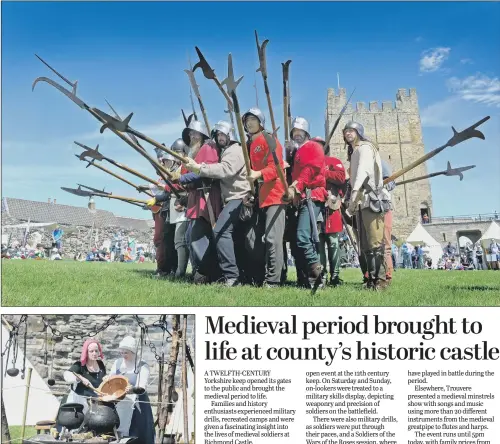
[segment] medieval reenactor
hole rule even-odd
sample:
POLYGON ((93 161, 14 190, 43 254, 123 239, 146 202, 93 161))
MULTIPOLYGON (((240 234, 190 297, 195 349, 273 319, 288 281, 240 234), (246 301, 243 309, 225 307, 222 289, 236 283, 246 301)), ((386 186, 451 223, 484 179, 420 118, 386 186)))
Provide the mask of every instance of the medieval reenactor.
POLYGON ((240 274, 236 260, 234 236, 236 229, 244 223, 240 217, 244 199, 249 197, 250 185, 246 178, 247 174, 241 145, 235 139, 232 125, 225 121, 219 121, 212 130, 212 137, 221 153, 220 163, 212 164, 203 163, 200 165, 191 159, 185 167, 203 178, 219 179, 224 207, 218 218, 213 231, 217 253, 222 274, 225 280, 225 285, 230 287, 240 285, 240 274))
MULTIPOLYGON (((186 215, 190 222, 187 232, 186 237, 190 250, 191 261, 193 268, 194 283, 207 283, 216 281, 220 274, 213 235, 213 228, 222 208, 219 180, 203 178, 197 174, 188 170, 184 166, 179 179, 179 183, 188 189, 188 197, 186 215)), ((189 157, 199 164, 215 164, 219 162, 219 148, 210 140, 206 129, 202 123, 193 119, 182 133, 182 139, 189 147, 189 157)))
MULTIPOLYGON (((154 205, 161 204, 165 220, 164 232, 162 239, 166 249, 164 252, 165 256, 165 261, 173 267, 175 264, 175 269, 170 269, 169 274, 173 274, 177 278, 181 278, 185 276, 189 260, 189 249, 185 240, 188 223, 186 215, 187 195, 180 185, 172 184, 180 198, 173 196, 171 187, 164 183, 161 192, 151 187, 153 192, 155 192, 155 197, 148 202, 154 205)), ((180 176, 181 162, 173 156, 156 148, 157 157, 162 163, 173 175, 173 177, 180 176)), ((187 146, 180 137, 172 145, 170 149, 182 155, 186 155, 188 151, 187 146)))
POLYGON ((350 177, 351 193, 348 210, 351 215, 355 215, 360 256, 359 257, 361 270, 363 274, 365 289, 383 289, 387 287, 384 242, 384 216, 390 207, 390 195, 383 185, 381 160, 378 147, 364 136, 364 126, 352 120, 345 125, 343 132, 345 142, 349 145, 348 154, 350 161, 350 177))
POLYGON ((301 117, 297 117, 293 120, 290 135, 291 139, 297 143, 299 147, 295 156, 292 172, 293 181, 289 188, 289 194, 295 204, 299 207, 297 225, 297 246, 299 251, 300 261, 296 264, 297 268, 301 267, 306 273, 311 287, 317 287, 322 278, 322 267, 320 263, 319 244, 317 221, 320 214, 323 210, 327 194, 326 189, 324 153, 322 144, 310 139, 308 120, 301 117))
MULTIPOLYGON (((278 172, 269 146, 263 133, 265 129, 265 116, 259 108, 252 108, 241 117, 250 139, 248 145, 252 169, 247 179, 251 182, 258 181, 259 186, 258 201, 259 210, 256 219, 252 221, 254 225, 249 237, 250 246, 256 258, 265 256, 264 284, 270 288, 280 286, 284 261, 283 248, 283 240, 285 224, 285 205, 282 201, 285 191, 283 184, 278 178, 278 172), (263 236, 264 244, 259 249, 258 242, 263 236), (263 250, 264 255, 258 254, 263 250)), ((283 150, 281 144, 276 142, 276 154, 283 169, 283 150)))
MULTIPOLYGON (((385 213, 384 220, 384 246, 385 250, 386 272, 387 283, 391 285, 394 269, 394 264, 392 258, 392 233, 393 209, 392 198, 391 201, 391 208, 385 213)), ((382 174, 384 180, 392 175, 392 169, 388 162, 382 159, 381 161, 382 167, 382 174)), ((383 187, 390 193, 396 186, 394 181, 388 183, 383 187)))
MULTIPOLYGON (((344 196, 344 191, 346 176, 346 172, 343 164, 339 158, 329 156, 325 156, 325 172, 327 196, 324 209, 324 221, 321 232, 319 235, 320 243, 320 255, 324 273, 326 272, 327 264, 327 257, 330 270, 330 285, 338 287, 342 282, 339 276, 340 272, 340 257, 339 236, 343 229, 343 223, 341 213, 342 200, 344 196)), ((321 137, 316 137, 312 139, 324 146, 325 142, 321 137)))
MULTIPOLYGON (((178 266, 178 260, 174 242, 176 225, 170 224, 171 202, 171 191, 169 186, 159 177, 158 182, 159 186, 152 185, 150 188, 155 196, 147 201, 147 206, 151 207, 159 205, 161 210, 153 212, 154 226, 154 234, 153 241, 156 252, 156 256, 157 270, 153 277, 160 278, 164 278, 175 274, 178 266)), ((155 149, 156 154, 159 162, 166 167, 171 161, 167 154, 159 149, 155 149)))

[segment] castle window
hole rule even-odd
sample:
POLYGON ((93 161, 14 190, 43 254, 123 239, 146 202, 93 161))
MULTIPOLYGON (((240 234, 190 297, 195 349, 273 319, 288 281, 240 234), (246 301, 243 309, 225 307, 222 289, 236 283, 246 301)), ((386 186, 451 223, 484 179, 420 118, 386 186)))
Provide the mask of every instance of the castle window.
POLYGON ((446 233, 444 232, 442 232, 443 241, 446 242, 447 241, 446 237, 446 233))
POLYGON ((391 160, 391 155, 388 156, 389 160, 391 160))

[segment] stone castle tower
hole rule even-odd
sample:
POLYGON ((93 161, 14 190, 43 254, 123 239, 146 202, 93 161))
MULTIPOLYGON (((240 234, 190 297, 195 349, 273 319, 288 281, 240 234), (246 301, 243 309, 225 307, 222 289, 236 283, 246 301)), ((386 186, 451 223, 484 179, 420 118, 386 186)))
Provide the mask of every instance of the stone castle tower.
MULTIPOLYGON (((347 150, 343 141, 342 130, 347 122, 353 120, 362 124, 365 129, 365 136, 378 144, 382 158, 391 165, 394 173, 424 155, 424 148, 416 89, 409 89, 409 96, 404 88, 398 90, 395 104, 391 101, 385 101, 380 108, 377 102, 370 102, 367 109, 365 102, 358 102, 355 106, 349 104, 330 143, 331 149, 330 155, 340 158, 343 162, 347 162, 347 150)), ((394 210, 393 221, 393 233, 397 238, 408 236, 425 212, 432 218, 432 200, 429 179, 396 187, 392 194, 394 210)), ((347 100, 345 88, 339 89, 338 96, 332 88, 327 92, 326 126, 326 133, 329 133, 347 100)), ((396 179, 396 182, 428 174, 425 163, 396 179)))

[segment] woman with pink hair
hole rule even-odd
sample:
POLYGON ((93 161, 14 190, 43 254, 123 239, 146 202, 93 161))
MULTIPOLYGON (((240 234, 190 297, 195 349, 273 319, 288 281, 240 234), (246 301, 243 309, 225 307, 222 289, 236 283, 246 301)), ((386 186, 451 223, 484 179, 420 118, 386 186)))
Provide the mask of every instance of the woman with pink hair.
POLYGON ((103 361, 102 345, 95 339, 90 338, 85 341, 83 345, 80 360, 73 363, 69 370, 64 372, 63 376, 66 382, 72 383, 72 388, 65 403, 78 403, 84 406, 83 412, 86 413, 88 409, 88 403, 86 397, 96 397, 97 395, 91 388, 98 388, 106 374, 106 369, 103 361))

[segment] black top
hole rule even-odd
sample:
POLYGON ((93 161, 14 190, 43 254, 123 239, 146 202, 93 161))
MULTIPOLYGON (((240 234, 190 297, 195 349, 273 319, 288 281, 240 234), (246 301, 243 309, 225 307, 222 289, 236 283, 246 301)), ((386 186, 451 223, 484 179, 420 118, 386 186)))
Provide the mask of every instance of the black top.
MULTIPOLYGON (((86 366, 82 366, 80 361, 76 361, 68 370, 82 376, 89 380, 94 388, 98 388, 103 381, 103 378, 106 374, 106 369, 102 361, 98 360, 99 372, 90 372, 86 366)), ((79 382, 75 390, 74 390, 78 395, 85 396, 94 397, 98 396, 94 391, 79 382)))

